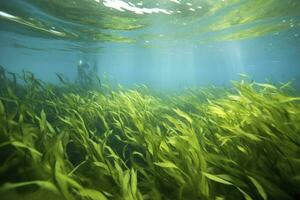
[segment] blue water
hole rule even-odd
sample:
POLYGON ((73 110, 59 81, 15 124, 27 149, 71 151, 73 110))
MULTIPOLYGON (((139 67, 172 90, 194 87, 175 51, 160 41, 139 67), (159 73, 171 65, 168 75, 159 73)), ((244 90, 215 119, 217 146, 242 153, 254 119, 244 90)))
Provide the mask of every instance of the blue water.
POLYGON ((286 82, 292 79, 295 87, 300 88, 300 1, 275 1, 269 0, 267 5, 262 1, 170 1, 164 4, 157 1, 143 1, 143 5, 139 5, 140 1, 109 1, 59 1, 9 0, 0 2, 0 64, 9 71, 20 73, 24 70, 33 72, 37 77, 45 81, 57 83, 58 79, 55 73, 61 73, 71 81, 75 80, 79 59, 91 65, 97 64, 99 78, 109 77, 113 83, 130 87, 136 84, 143 84, 156 89, 175 90, 193 86, 230 85, 230 80, 238 79, 240 73, 248 74, 253 80, 259 81, 286 82), (216 11, 217 7, 222 2, 226 3, 223 8, 216 11), (146 13, 154 12, 154 8, 161 9, 158 13, 146 13), (118 8, 114 3, 124 6, 118 8), (149 7, 153 10, 142 10, 149 7), (255 19, 246 21, 251 17, 255 19), (174 12, 167 14, 163 12, 174 12), (142 14, 137 12, 147 12, 142 14))

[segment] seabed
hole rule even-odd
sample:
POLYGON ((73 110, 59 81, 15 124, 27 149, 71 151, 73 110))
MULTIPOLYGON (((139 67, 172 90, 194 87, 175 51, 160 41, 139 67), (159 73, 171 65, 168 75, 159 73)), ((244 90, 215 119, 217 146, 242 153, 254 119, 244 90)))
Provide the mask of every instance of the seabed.
POLYGON ((245 78, 239 81, 233 81, 231 88, 200 88, 188 89, 179 94, 165 95, 155 92, 144 86, 139 86, 134 89, 113 89, 105 83, 100 89, 94 88, 87 89, 78 85, 62 81, 61 85, 53 85, 41 82, 30 73, 24 73, 22 85, 2 74, 0 85, 0 189, 1 199, 44 199, 59 199, 74 200, 78 199, 101 200, 172 200, 271 199, 299 199, 300 183, 300 98, 292 88, 290 83, 282 84, 256 83, 245 78))

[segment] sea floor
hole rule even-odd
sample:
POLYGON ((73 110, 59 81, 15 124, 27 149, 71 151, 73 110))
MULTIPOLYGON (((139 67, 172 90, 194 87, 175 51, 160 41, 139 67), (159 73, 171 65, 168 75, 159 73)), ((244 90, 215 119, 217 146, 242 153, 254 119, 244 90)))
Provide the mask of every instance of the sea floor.
POLYGON ((299 199, 300 182, 300 97, 296 95, 290 84, 275 84, 250 82, 246 79, 234 81, 231 88, 217 88, 213 87, 188 89, 179 93, 166 95, 155 92, 144 86, 140 86, 133 89, 111 89, 109 85, 104 85, 99 89, 86 89, 74 84, 65 82, 59 85, 52 85, 41 82, 31 74, 24 76, 24 84, 19 84, 2 76, 0 87, 0 193, 3 199, 80 199, 103 200, 108 199, 131 200, 149 199, 153 200, 244 199, 299 199))

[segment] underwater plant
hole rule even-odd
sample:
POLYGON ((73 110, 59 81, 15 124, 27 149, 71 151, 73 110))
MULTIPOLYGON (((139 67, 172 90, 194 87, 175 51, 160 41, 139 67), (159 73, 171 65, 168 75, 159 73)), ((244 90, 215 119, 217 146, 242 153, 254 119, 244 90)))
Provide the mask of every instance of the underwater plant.
POLYGON ((152 92, 145 87, 113 90, 103 84, 105 91, 81 88, 66 82, 59 86, 45 83, 35 78, 33 74, 24 72, 23 77, 25 83, 18 85, 8 78, 3 71, 0 78, 0 192, 2 199, 58 199, 67 200, 80 199, 103 200, 109 199, 118 200, 150 200, 247 199, 299 199, 300 182, 300 97, 296 96, 291 89, 290 83, 279 85, 251 82, 245 80, 233 81, 233 88, 207 88, 187 90, 181 94, 167 96, 152 92))

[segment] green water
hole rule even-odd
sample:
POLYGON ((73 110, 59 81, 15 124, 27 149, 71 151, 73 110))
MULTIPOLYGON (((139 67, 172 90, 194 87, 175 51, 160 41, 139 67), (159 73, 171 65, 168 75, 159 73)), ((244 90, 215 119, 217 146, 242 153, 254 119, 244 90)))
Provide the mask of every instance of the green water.
POLYGON ((178 0, 145 1, 97 0, 4 0, 0 2, 0 193, 2 200, 224 200, 267 200, 300 199, 300 62, 300 0, 178 0))
MULTIPOLYGON (((154 1, 136 1, 106 0, 102 1, 94 0, 84 0, 80 1, 68 0, 63 1, 57 0, 46 1, 34 0, 29 0, 25 1, 2 1, 1 14, 1 18, 12 24, 18 24, 22 25, 23 32, 31 36, 49 38, 58 38, 66 40, 91 42, 98 41, 104 42, 108 41, 130 43, 143 43, 148 40, 144 46, 154 47, 163 42, 173 42, 180 39, 179 43, 185 40, 195 43, 207 43, 213 41, 219 41, 241 39, 257 37, 299 27, 299 15, 300 5, 299 1, 291 0, 284 1, 272 0, 257 0, 253 1, 243 0, 217 0, 213 1, 203 0, 199 1, 195 0, 185 1, 174 0, 154 1)), ((9 26, 8 30, 14 28, 9 26)))

